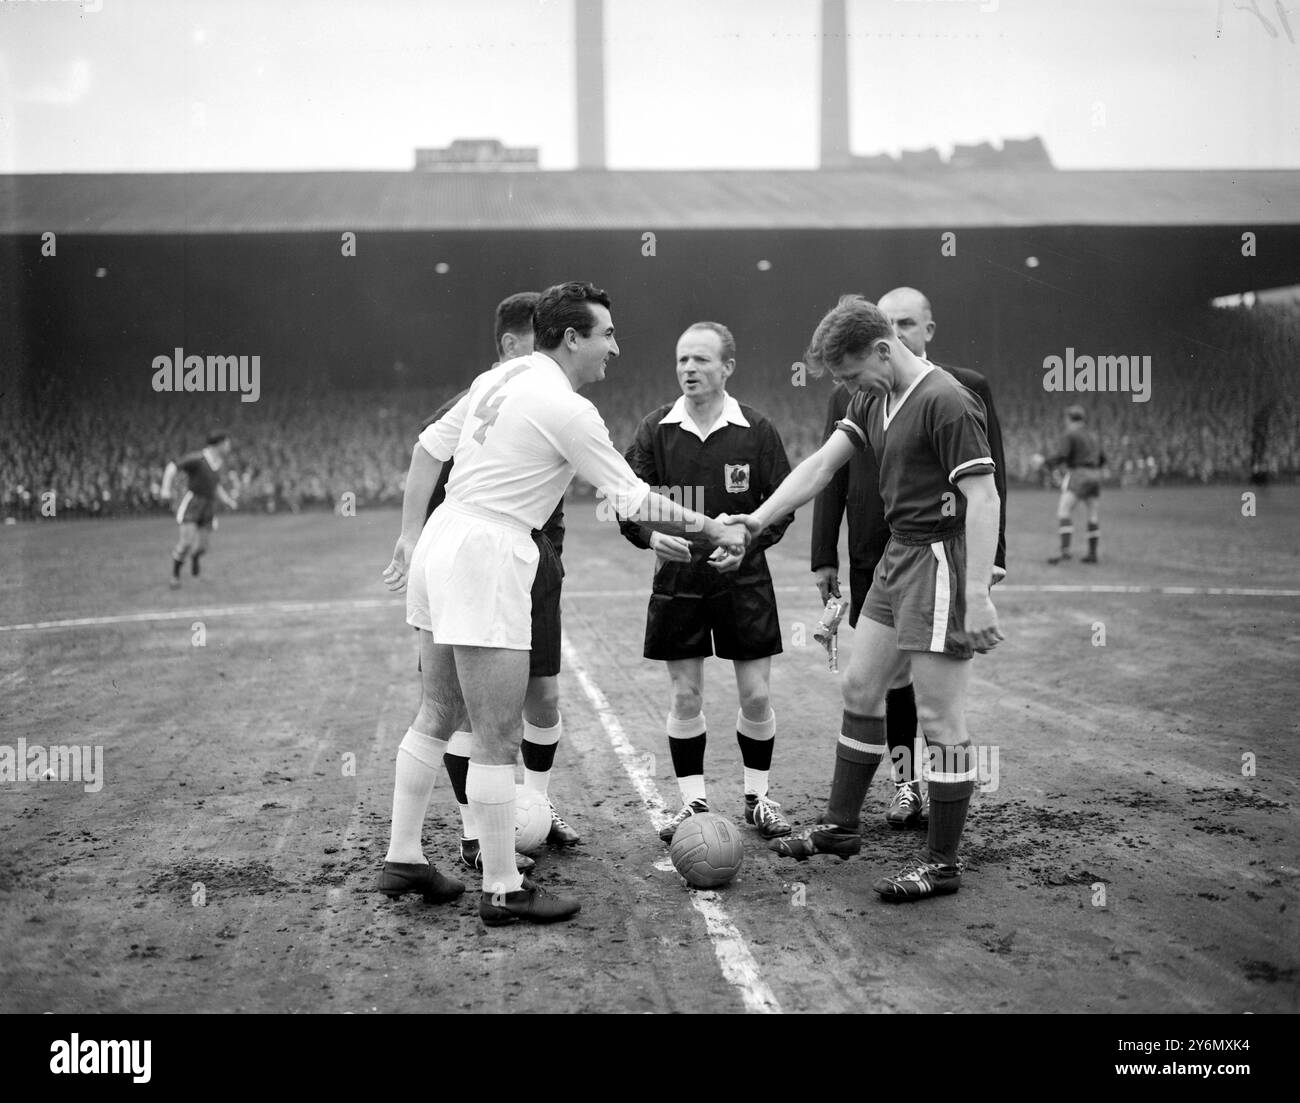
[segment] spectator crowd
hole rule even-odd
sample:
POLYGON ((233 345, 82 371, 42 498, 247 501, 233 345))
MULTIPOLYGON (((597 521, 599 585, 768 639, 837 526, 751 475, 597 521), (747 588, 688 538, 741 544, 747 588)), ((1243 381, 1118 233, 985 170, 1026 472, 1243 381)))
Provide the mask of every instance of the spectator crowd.
MULTIPOLYGON (((336 507, 350 493, 358 506, 399 504, 411 447, 422 419, 464 383, 423 390, 264 392, 256 403, 240 403, 236 395, 160 394, 113 380, 94 386, 53 378, 28 381, 20 401, 0 397, 0 519, 141 514, 173 507, 159 496, 166 462, 198 448, 214 426, 229 431, 235 445, 225 483, 243 508, 265 513, 336 507)), ((1276 479, 1300 476, 1300 312, 1295 307, 1214 312, 1199 329, 1151 338, 1152 347, 1134 350, 1152 357, 1150 401, 1134 403, 1130 394, 1063 394, 1044 391, 1042 366, 1030 363, 987 368, 1003 428, 1009 479, 1034 483, 1044 478, 1033 457, 1054 452, 1065 407, 1077 401, 1088 409, 1090 425, 1101 434, 1111 478, 1122 483, 1207 482, 1244 479, 1261 471, 1276 479)), ((743 362, 730 386, 736 397, 770 417, 781 432, 793 464, 820 445, 830 381, 809 379, 799 387, 791 371, 745 372, 743 362)), ((669 364, 661 371, 611 371, 609 381, 584 392, 597 404, 619 449, 629 444, 640 417, 679 394, 669 364)))

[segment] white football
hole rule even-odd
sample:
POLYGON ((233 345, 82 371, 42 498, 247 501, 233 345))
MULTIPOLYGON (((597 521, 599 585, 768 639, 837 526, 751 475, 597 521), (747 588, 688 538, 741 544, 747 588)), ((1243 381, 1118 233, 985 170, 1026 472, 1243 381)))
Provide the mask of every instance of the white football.
POLYGON ((516 851, 522 854, 528 854, 540 848, 546 841, 552 825, 552 814, 549 802, 541 793, 516 785, 516 851))

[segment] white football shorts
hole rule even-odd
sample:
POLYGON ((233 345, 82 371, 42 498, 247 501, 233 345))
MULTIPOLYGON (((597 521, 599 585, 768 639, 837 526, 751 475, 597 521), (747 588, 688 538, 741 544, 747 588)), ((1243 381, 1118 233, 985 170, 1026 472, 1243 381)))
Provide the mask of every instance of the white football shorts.
POLYGON ((412 557, 407 592, 407 624, 432 632, 436 644, 477 646, 528 651, 531 647, 531 591, 540 556, 528 526, 503 515, 447 499, 439 506, 425 526, 412 557))

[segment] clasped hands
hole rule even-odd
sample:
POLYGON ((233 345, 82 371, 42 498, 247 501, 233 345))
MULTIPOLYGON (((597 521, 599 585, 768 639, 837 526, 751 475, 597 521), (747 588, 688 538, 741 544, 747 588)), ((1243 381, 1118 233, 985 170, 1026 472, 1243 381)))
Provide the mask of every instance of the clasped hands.
MULTIPOLYGON (((720 573, 730 573, 739 569, 748 546, 761 528, 747 515, 732 515, 722 514, 713 519, 708 541, 715 545, 715 550, 708 560, 709 565, 720 573)), ((651 534, 649 543, 661 563, 672 562, 687 563, 691 561, 691 543, 685 538, 657 532, 651 534)))

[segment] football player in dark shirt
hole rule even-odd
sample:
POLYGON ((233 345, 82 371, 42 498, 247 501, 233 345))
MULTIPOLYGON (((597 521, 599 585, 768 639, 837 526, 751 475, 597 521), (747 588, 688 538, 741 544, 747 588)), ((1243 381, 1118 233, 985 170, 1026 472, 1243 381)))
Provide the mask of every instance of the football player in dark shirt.
POLYGON ((174 480, 178 470, 187 475, 188 487, 175 513, 180 529, 179 541, 172 553, 171 589, 178 589, 181 585, 180 573, 186 557, 190 557, 192 577, 200 575, 200 559, 207 551, 211 534, 215 527, 215 502, 219 501, 233 511, 238 508, 236 501, 220 484, 219 472, 231 450, 230 438, 225 432, 215 431, 208 435, 206 446, 202 450, 186 454, 176 461, 169 461, 165 469, 160 490, 162 499, 170 499, 174 480))
POLYGON ((802 860, 822 852, 848 857, 861 849, 859 825, 862 804, 885 748, 885 697, 910 662, 919 715, 928 747, 931 808, 926 847, 895 875, 877 880, 873 887, 887 901, 910 901, 959 890, 962 872, 958 849, 976 777, 975 760, 964 718, 972 652, 990 650, 1003 638, 990 595, 1000 510, 981 403, 971 391, 909 351, 884 313, 860 296, 847 296, 819 323, 805 358, 812 370, 827 369, 835 380, 857 392, 839 429, 819 451, 804 461, 751 517, 741 519, 755 538, 771 522, 819 494, 856 448, 871 447, 879 463, 881 496, 891 536, 866 597, 849 664, 842 679, 844 709, 829 802, 822 822, 800 834, 768 844, 777 853, 802 860))
MULTIPOLYGON (((746 820, 768 839, 790 834, 791 827, 767 794, 777 720, 770 704, 770 659, 782 649, 775 593, 763 550, 779 540, 793 517, 777 519, 741 556, 721 554, 633 522, 620 521, 621 532, 636 546, 656 551, 656 564, 647 616, 644 656, 666 662, 672 690, 666 733, 684 806, 659 832, 661 840, 670 843, 677 828, 691 814, 709 811, 704 774, 706 724, 703 709, 703 658, 714 655, 733 662, 739 699, 736 732, 742 755, 746 820)), ((705 515, 753 512, 791 470, 779 433, 767 418, 727 393, 726 384, 735 369, 735 341, 729 329, 717 322, 696 322, 681 335, 676 348, 676 372, 682 395, 644 417, 625 456, 638 477, 705 515)))
POLYGON ((1050 470, 1062 464, 1068 469, 1061 485, 1061 493, 1057 512, 1060 555, 1049 558, 1049 564, 1055 565, 1072 557, 1070 550, 1073 532, 1073 512, 1078 502, 1083 502, 1087 510, 1089 551, 1080 561, 1091 564, 1098 563, 1099 523, 1099 502, 1105 457, 1098 436, 1086 428, 1086 414, 1082 406, 1075 405, 1068 408, 1065 417, 1066 430, 1055 453, 1045 459, 1045 466, 1050 470))
MULTIPOLYGON (((854 626, 889 535, 878 485, 879 471, 871 449, 861 449, 833 478, 815 501, 811 543, 811 563, 823 605, 831 595, 839 599, 838 546, 841 517, 847 512, 849 535, 850 626, 854 626)), ((983 405, 996 485, 1000 501, 998 544, 994 562, 995 582, 1006 575, 1006 481, 1002 435, 988 381, 979 372, 928 360, 927 351, 937 329, 928 297, 912 287, 899 287, 888 292, 878 303, 906 347, 922 360, 934 363, 975 393, 983 405)), ((901 675, 905 683, 891 688, 886 698, 886 730, 895 790, 885 814, 886 822, 895 828, 926 825, 929 814, 928 794, 923 793, 915 764, 917 716, 910 670, 901 675)), ((851 396, 847 388, 838 385, 831 392, 825 438, 829 438, 846 412, 851 396)))

